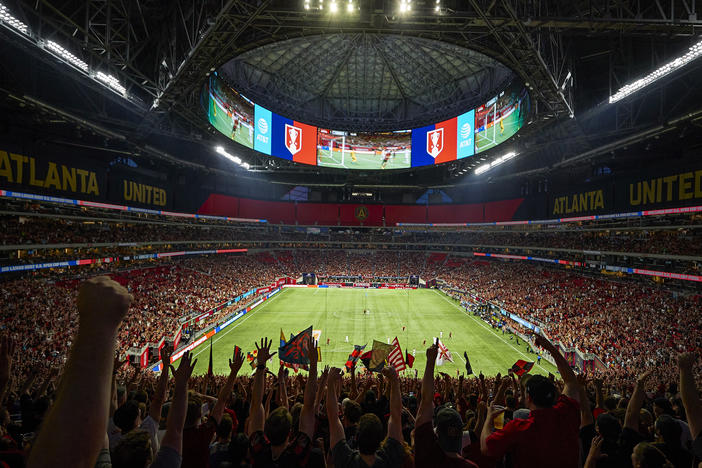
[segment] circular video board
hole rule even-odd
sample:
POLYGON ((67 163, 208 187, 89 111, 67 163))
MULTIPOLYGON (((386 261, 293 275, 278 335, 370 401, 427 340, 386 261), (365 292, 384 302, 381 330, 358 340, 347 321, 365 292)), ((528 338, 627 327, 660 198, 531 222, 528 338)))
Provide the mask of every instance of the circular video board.
POLYGON ((255 103, 231 87, 215 72, 208 79, 203 88, 201 101, 211 125, 236 143, 267 155, 314 166, 353 170, 384 170, 403 169, 440 164, 472 157, 493 148, 510 139, 524 126, 530 111, 530 97, 524 84, 515 79, 507 87, 478 106, 452 118, 418 128, 380 132, 352 132, 313 126, 278 114, 255 103))

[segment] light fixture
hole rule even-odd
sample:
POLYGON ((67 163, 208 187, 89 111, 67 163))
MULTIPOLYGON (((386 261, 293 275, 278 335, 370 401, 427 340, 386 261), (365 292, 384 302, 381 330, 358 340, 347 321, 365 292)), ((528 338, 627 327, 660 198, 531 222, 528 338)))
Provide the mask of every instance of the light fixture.
POLYGON ((118 79, 112 75, 109 75, 99 71, 96 75, 96 78, 100 81, 104 83, 109 87, 123 95, 126 95, 126 87, 122 86, 118 79))
POLYGON ((562 91, 566 89, 565 88, 568 82, 572 75, 571 71, 569 70, 560 88, 562 91))
POLYGON ((48 49, 52 51, 69 63, 84 71, 84 72, 88 72, 88 64, 82 60, 78 58, 60 45, 53 41, 47 41, 45 45, 48 49))
POLYGON ((336 2, 337 1, 332 0, 331 4, 330 5, 330 9, 331 13, 336 13, 338 10, 338 6, 336 2))
POLYGON ((687 53, 660 67, 642 78, 620 88, 616 93, 609 97, 609 103, 613 103, 625 98, 663 77, 688 64, 702 55, 702 40, 691 47, 687 53))
POLYGON ((26 35, 30 34, 29 33, 29 29, 27 25, 10 14, 10 13, 6 6, 0 3, 0 21, 8 25, 12 28, 26 35))
POLYGON ((228 153, 224 147, 220 145, 215 147, 215 151, 227 159, 243 167, 248 170, 250 166, 248 163, 244 162, 238 157, 228 153))
POLYGON ((500 165, 518 155, 516 152, 509 152, 498 158, 497 158, 489 163, 483 164, 474 170, 475 175, 479 175, 495 167, 500 165))
POLYGON ((354 1, 350 0, 349 1, 347 5, 347 11, 348 13, 352 13, 354 11, 354 7, 353 2, 354 1))

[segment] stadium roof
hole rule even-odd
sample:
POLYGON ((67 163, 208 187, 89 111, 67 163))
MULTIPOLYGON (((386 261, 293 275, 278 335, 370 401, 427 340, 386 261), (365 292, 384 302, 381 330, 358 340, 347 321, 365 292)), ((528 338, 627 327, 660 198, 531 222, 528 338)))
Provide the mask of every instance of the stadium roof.
POLYGON ((414 128, 458 115, 483 103, 508 83, 515 75, 499 62, 479 52, 448 43, 419 37, 368 33, 343 33, 300 37, 258 47, 235 57, 220 68, 219 72, 233 87, 261 105, 288 117, 328 128, 356 131, 396 130, 414 128))

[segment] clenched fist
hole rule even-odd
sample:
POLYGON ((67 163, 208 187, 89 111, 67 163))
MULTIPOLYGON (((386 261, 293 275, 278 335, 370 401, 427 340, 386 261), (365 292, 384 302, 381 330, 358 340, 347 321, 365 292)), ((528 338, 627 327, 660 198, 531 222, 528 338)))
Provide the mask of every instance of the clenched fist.
POLYGON ((118 283, 105 276, 99 276, 85 281, 80 288, 78 298, 78 307, 80 318, 80 329, 89 332, 114 332, 117 328, 126 314, 129 306, 134 298, 118 283))

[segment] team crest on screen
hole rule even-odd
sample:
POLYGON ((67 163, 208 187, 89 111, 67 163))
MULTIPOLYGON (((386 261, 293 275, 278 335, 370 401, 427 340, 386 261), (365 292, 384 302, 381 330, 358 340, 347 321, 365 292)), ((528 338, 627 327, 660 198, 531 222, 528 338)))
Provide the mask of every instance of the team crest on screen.
POLYGON ((297 154, 301 149, 302 133, 302 129, 293 125, 285 124, 285 145, 289 152, 293 155, 297 154))
POLYGON ((444 129, 440 128, 429 132, 427 132, 427 139, 426 150, 428 154, 435 158, 440 154, 443 149, 444 141, 444 129))

